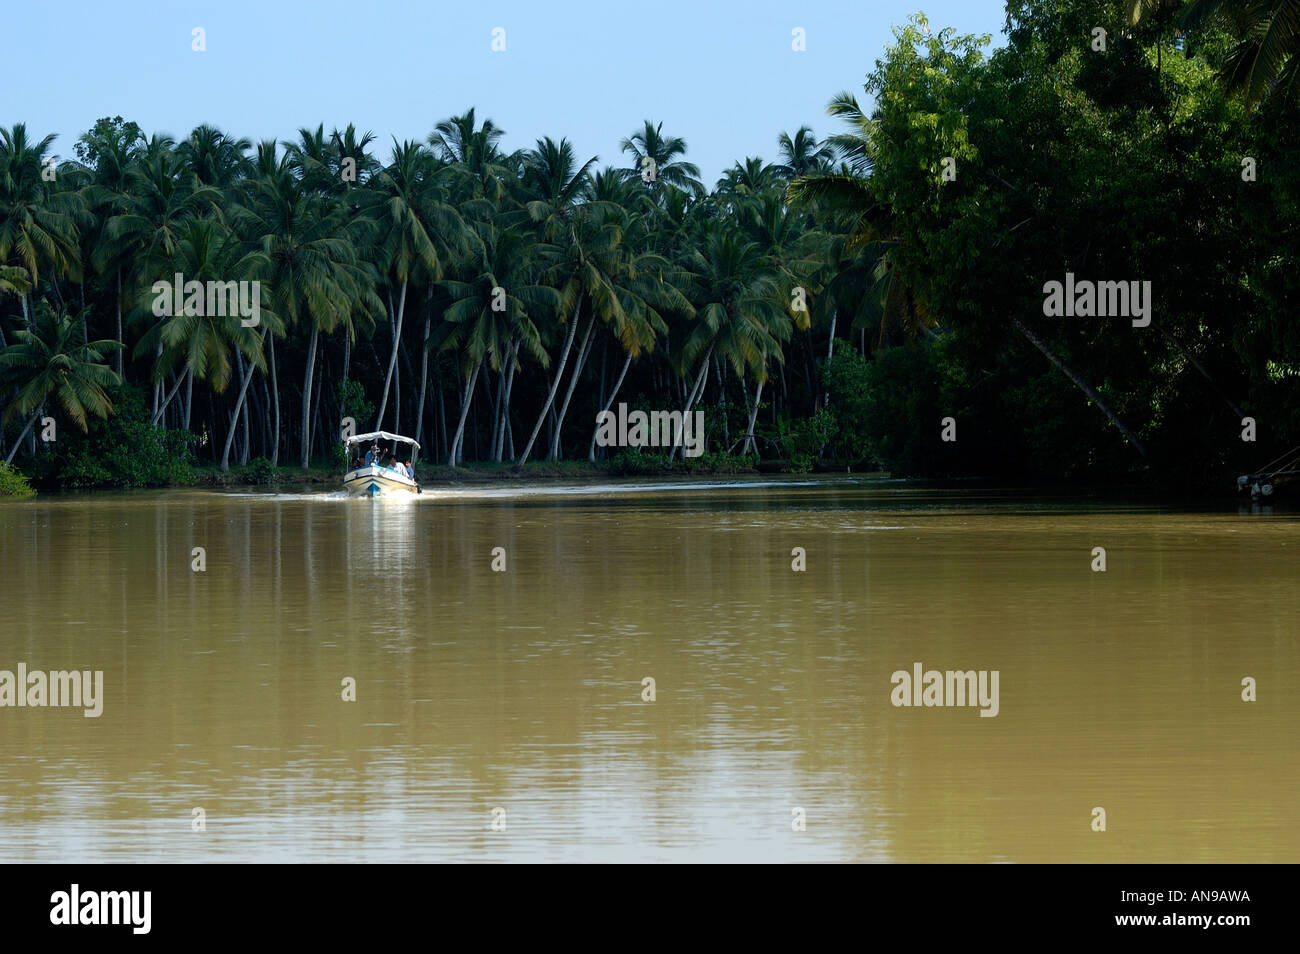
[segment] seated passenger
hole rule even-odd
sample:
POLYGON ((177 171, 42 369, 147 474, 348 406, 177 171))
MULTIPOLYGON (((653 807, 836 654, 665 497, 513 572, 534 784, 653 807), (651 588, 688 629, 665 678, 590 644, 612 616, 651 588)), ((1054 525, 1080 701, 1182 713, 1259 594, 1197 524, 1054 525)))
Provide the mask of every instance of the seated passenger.
POLYGON ((367 450, 364 457, 364 466, 370 466, 374 459, 374 452, 373 448, 367 450))

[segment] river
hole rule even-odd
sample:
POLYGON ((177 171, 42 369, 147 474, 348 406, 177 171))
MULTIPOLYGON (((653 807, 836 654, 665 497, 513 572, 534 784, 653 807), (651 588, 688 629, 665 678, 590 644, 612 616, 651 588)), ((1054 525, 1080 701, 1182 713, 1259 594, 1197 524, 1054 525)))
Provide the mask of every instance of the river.
POLYGON ((1296 515, 1228 503, 1197 509, 985 490, 944 491, 867 478, 750 481, 434 487, 412 501, 351 500, 334 493, 243 493, 188 490, 60 495, 0 504, 0 669, 103 671, 102 714, 88 718, 80 707, 0 706, 0 861, 634 861, 1277 862, 1300 856, 1300 574, 1296 515), (894 673, 927 670, 997 672, 997 706, 896 705, 894 673))

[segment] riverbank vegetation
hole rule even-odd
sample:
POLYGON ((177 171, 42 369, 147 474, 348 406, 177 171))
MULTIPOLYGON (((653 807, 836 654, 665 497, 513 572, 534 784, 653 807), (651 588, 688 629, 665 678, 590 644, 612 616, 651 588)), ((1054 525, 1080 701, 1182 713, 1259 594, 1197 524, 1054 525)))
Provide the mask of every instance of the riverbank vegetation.
MULTIPOLYGON (((868 73, 862 95, 838 94, 828 110, 839 128, 823 140, 807 126, 775 136, 773 158, 743 157, 709 189, 668 123, 645 120, 619 145, 614 163, 578 155, 562 136, 505 153, 500 129, 473 109, 436 123, 426 141, 381 144, 352 124, 256 143, 205 124, 178 141, 119 117, 101 119, 60 159, 53 140, 20 123, 0 130, 0 394, 4 403, 2 458, 41 485, 125 487, 192 483, 209 473, 271 474, 341 465, 340 428, 411 434, 438 466, 594 462, 617 474, 700 469, 879 467, 901 475, 1147 480, 1169 486, 1219 486, 1300 440, 1300 327, 1292 316, 1300 287, 1297 38, 1281 5, 1011 0, 1004 46, 911 20, 868 73), (707 454, 696 461, 595 444, 596 414, 621 402, 642 410, 705 410, 707 454), (1045 315, 1044 284, 1069 275, 1102 282, 1151 282, 1150 319, 1045 315), (224 283, 256 283, 256 324, 224 283)), ((25 484, 6 466, 0 490, 25 484)))

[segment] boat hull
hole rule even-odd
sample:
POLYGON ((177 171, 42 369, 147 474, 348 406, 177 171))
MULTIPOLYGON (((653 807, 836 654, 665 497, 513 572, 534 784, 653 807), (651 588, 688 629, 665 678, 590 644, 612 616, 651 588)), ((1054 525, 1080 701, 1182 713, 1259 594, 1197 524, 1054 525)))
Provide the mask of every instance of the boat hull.
POLYGON ((387 468, 370 465, 352 470, 344 475, 344 488, 350 495, 369 497, 406 495, 419 493, 418 485, 414 481, 387 468))

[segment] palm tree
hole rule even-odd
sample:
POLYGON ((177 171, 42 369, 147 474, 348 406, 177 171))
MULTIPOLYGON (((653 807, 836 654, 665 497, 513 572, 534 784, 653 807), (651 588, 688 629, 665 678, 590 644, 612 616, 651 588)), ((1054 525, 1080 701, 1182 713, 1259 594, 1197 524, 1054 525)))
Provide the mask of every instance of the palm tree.
MULTIPOLYGON (((558 291, 560 298, 559 319, 568 325, 558 363, 546 397, 528 441, 516 462, 519 467, 528 460, 541 428, 553 404, 572 349, 584 299, 596 296, 607 303, 611 300, 607 278, 588 256, 587 245, 592 238, 589 217, 582 213, 596 210, 599 204, 582 202, 589 187, 589 170, 598 158, 593 156, 579 167, 572 145, 566 138, 557 143, 545 136, 528 156, 525 168, 525 180, 535 198, 525 204, 531 220, 539 224, 546 241, 542 249, 548 264, 548 280, 558 291)), ((584 348, 594 320, 593 314, 584 337, 584 348)))
MULTIPOLYGON (((146 140, 138 125, 117 118, 99 120, 93 129, 80 138, 75 147, 88 183, 84 193, 88 209, 92 212, 92 230, 85 236, 90 252, 84 258, 92 262, 111 260, 111 243, 107 241, 104 226, 111 216, 125 212, 129 203, 133 170, 145 154, 146 140), (99 249, 107 244, 110 248, 102 256, 99 249)), ((114 335, 119 342, 124 340, 122 321, 122 261, 113 261, 111 267, 114 280, 114 335)), ((120 376, 123 372, 124 348, 114 353, 115 369, 120 376)))
MULTIPOLYGON (((890 204, 877 196, 871 175, 879 155, 879 122, 865 113, 851 94, 843 91, 832 100, 827 112, 850 123, 850 131, 828 138, 843 162, 834 172, 801 177, 790 184, 787 195, 792 203, 806 208, 815 216, 829 216, 835 230, 845 237, 845 250, 850 253, 870 254, 875 281, 883 283, 882 297, 887 321, 890 311, 910 310, 924 325, 931 311, 916 289, 920 283, 897 266, 893 252, 901 240, 896 216, 890 204)), ((1020 319, 1012 316, 1010 324, 1072 382, 1109 420, 1141 456, 1146 457, 1146 449, 1110 407, 1107 401, 1020 319)))
POLYGON ((749 157, 727 170, 717 184, 715 192, 729 198, 734 205, 765 193, 777 187, 781 177, 780 167, 765 164, 760 157, 749 157))
MULTIPOLYGON (((624 352, 624 363, 608 394, 603 401, 602 413, 609 410, 619 392, 631 364, 643 354, 653 351, 659 337, 666 337, 670 331, 663 315, 670 312, 686 321, 695 314, 689 299, 678 289, 688 286, 690 276, 659 255, 650 252, 633 254, 626 241, 622 246, 622 260, 616 271, 616 293, 620 300, 620 309, 609 311, 606 326, 624 352)), ((594 463, 598 428, 594 428, 587 456, 594 463)))
POLYGON ((715 220, 704 225, 698 245, 686 255, 697 289, 696 318, 681 350, 682 370, 699 358, 699 370, 683 411, 684 419, 702 395, 710 360, 715 352, 741 378, 753 371, 760 385, 767 379, 768 361, 781 355, 781 343, 789 339, 793 324, 784 307, 783 291, 768 265, 759 244, 746 238, 732 222, 715 220))
POLYGON ((106 418, 113 406, 106 389, 121 385, 122 379, 104 361, 105 354, 121 347, 119 342, 107 340, 82 342, 81 332, 84 315, 73 317, 41 301, 31 327, 15 331, 16 342, 0 352, 0 379, 6 387, 16 387, 16 394, 5 409, 3 420, 7 424, 15 415, 28 417, 25 425, 5 459, 6 464, 10 463, 43 407, 53 399, 73 423, 86 432, 90 416, 106 418))
MULTIPOLYGON (((310 329, 304 378, 301 426, 301 467, 308 467, 311 448, 310 428, 316 355, 320 333, 331 334, 340 326, 351 327, 354 313, 379 314, 384 308, 374 289, 375 270, 358 255, 357 233, 366 226, 358 220, 349 224, 344 207, 319 192, 324 183, 314 172, 326 168, 328 157, 315 166, 301 151, 290 150, 276 168, 252 181, 246 203, 236 216, 237 228, 266 259, 270 301, 276 314, 288 327, 302 323, 310 329), (293 171, 305 168, 309 170, 300 178, 293 171)), ((278 458, 278 425, 276 420, 273 464, 278 458)), ((267 342, 273 353, 273 339, 267 342)))
MULTIPOLYGON (((111 270, 123 277, 117 288, 118 325, 124 298, 139 304, 152 298, 149 290, 154 281, 172 279, 171 263, 176 255, 181 233, 186 223, 205 210, 215 207, 222 197, 220 191, 210 186, 195 186, 193 177, 185 175, 183 161, 170 147, 170 140, 154 138, 142 160, 128 169, 123 208, 105 222, 92 258, 93 265, 102 272, 111 270), (122 283, 129 289, 124 297, 122 283)), ((152 410, 157 415, 161 398, 161 383, 155 382, 152 410)), ((147 313, 136 306, 134 313, 142 317, 147 313)), ((162 355, 156 351, 155 362, 162 355)))
POLYGON ((446 265, 457 255, 468 254, 474 237, 456 210, 446 201, 440 180, 447 167, 439 165, 427 149, 411 140, 399 144, 395 139, 392 160, 387 168, 378 173, 366 189, 366 215, 374 223, 377 263, 390 280, 389 313, 393 331, 393 343, 375 428, 381 430, 397 361, 409 282, 412 278, 437 281, 446 265), (394 289, 398 296, 395 304, 391 297, 394 289))
MULTIPOLYGON (((152 420, 156 425, 183 382, 203 381, 217 394, 223 394, 238 369, 241 386, 232 415, 221 463, 223 471, 228 469, 230 449, 254 367, 264 368, 263 344, 267 335, 283 330, 281 322, 271 306, 260 308, 257 326, 245 325, 239 314, 216 315, 207 313, 206 306, 200 315, 183 308, 180 313, 162 316, 142 337, 136 349, 140 357, 152 350, 160 356, 155 366, 155 381, 161 382, 168 370, 179 369, 172 389, 153 413, 152 420)), ((189 219, 179 226, 174 253, 166 266, 194 281, 261 281, 270 270, 270 260, 262 251, 246 251, 238 238, 221 219, 210 217, 189 219)), ((141 316, 152 311, 152 297, 142 298, 135 312, 141 316)))
POLYGON ((332 147, 331 166, 334 182, 342 184, 343 193, 365 184, 380 168, 379 162, 366 150, 375 139, 375 135, 368 131, 359 135, 354 125, 350 123, 343 131, 334 130, 331 135, 332 147), (355 178, 344 178, 346 160, 351 160, 351 169, 346 171, 355 172, 355 178))
MULTIPOLYGON (((1293 0, 1191 0, 1186 4, 1178 21, 1180 29, 1190 32, 1213 20, 1221 21, 1238 41, 1225 58, 1220 74, 1230 92, 1242 95, 1248 106, 1255 106, 1272 92, 1292 100, 1300 90, 1300 5, 1293 0)), ((1135 25, 1149 20, 1166 8, 1175 5, 1176 0, 1127 0, 1128 21, 1135 25)))
POLYGON ((620 142, 620 149, 633 158, 633 166, 623 172, 629 180, 642 178, 642 172, 650 167, 642 161, 646 159, 651 160, 655 174, 654 183, 664 183, 697 195, 705 193, 698 167, 681 159, 688 149, 683 138, 673 136, 665 137, 662 133, 662 122, 657 125, 645 119, 643 128, 620 142))
POLYGON ((31 284, 30 276, 24 267, 13 266, 0 266, 0 294, 9 293, 21 295, 30 290, 31 284))
POLYGON ((446 280, 440 285, 451 300, 442 317, 450 327, 442 349, 461 349, 461 367, 466 379, 458 424, 448 457, 448 466, 455 466, 459 460, 468 413, 479 371, 484 364, 500 376, 493 434, 493 458, 499 461, 505 433, 513 374, 518 367, 520 350, 544 367, 549 362, 533 314, 558 310, 561 298, 553 288, 529 282, 529 276, 535 272, 532 238, 521 230, 501 230, 490 224, 481 227, 481 252, 468 280, 446 280))
POLYGON ((793 137, 783 131, 778 138, 778 145, 781 161, 775 168, 788 181, 817 172, 823 171, 834 162, 834 150, 830 145, 818 142, 810 126, 800 126, 793 137))
MULTIPOLYGON (((84 202, 77 192, 51 190, 41 174, 55 136, 49 135, 35 144, 29 140, 25 124, 19 122, 10 129, 0 128, 0 265, 18 263, 26 269, 34 287, 39 284, 43 267, 54 277, 66 276, 79 281, 80 262, 77 217, 84 211, 84 202)), ((28 293, 21 296, 24 320, 31 321, 28 293)))
POLYGON ((210 125, 204 124, 195 128, 187 139, 177 146, 176 151, 188 171, 192 173, 200 184, 223 189, 230 187, 237 179, 252 172, 252 164, 247 154, 253 143, 246 138, 235 138, 210 125))
MULTIPOLYGON (((490 119, 485 119, 481 126, 476 126, 475 110, 472 108, 465 113, 439 122, 427 142, 439 161, 452 167, 469 185, 467 198, 497 205, 505 198, 511 182, 516 179, 517 166, 513 158, 502 154, 497 143, 505 133, 490 119)), ((482 206, 480 211, 494 211, 494 205, 482 206)))

